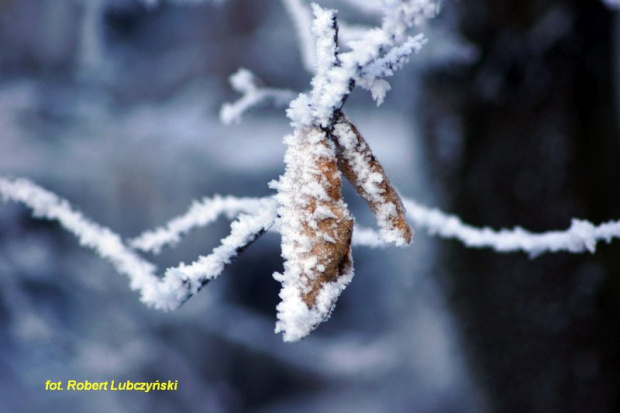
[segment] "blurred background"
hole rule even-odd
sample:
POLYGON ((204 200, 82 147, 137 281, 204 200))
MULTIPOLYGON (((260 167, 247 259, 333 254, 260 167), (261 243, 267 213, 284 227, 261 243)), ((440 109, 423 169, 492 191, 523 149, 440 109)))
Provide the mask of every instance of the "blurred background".
MULTIPOLYGON (((595 255, 571 256, 565 253, 540 257, 467 249, 453 241, 442 241, 418 230, 414 246, 404 249, 354 249, 356 277, 340 298, 331 319, 299 343, 286 344, 273 332, 280 285, 271 276, 282 268, 278 235, 270 233, 262 237, 217 279, 179 310, 166 314, 143 306, 123 276, 55 224, 32 219, 26 207, 0 203, 0 410, 9 412, 56 411, 179 412, 612 412, 620 410, 620 249, 614 244, 600 246, 595 255), (179 380, 177 392, 45 392, 45 380, 179 380)), ((245 66, 271 86, 303 91, 312 77, 303 69, 294 27, 281 2, 264 0, 191 1, 161 2, 130 0, 0 0, 0 175, 29 178, 65 198, 87 216, 129 238, 183 213, 194 199, 212 195, 261 196, 272 194, 266 183, 283 173, 284 136, 291 131, 282 108, 261 108, 248 113, 240 123, 224 127, 217 118, 221 105, 239 98, 228 85, 228 75, 245 66)), ((457 214, 472 224, 542 231, 569 227, 571 216, 599 222, 620 218, 620 163, 618 133, 618 30, 613 11, 594 0, 476 0, 461 2, 445 0, 440 16, 423 29, 430 43, 394 78, 385 104, 377 108, 367 92, 355 90, 345 108, 403 195, 457 214)), ((229 231, 229 223, 222 220, 189 236, 177 247, 150 257, 161 269, 208 254, 229 231)), ((378 25, 381 19, 350 0, 318 2, 337 9, 348 23, 378 25)), ((371 212, 347 184, 344 195, 359 223, 374 226, 371 212)))

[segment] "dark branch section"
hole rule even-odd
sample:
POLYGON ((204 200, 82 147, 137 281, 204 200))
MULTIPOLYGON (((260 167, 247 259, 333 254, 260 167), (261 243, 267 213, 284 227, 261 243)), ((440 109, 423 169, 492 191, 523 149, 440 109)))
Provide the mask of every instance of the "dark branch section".
MULTIPOLYGON (((460 32, 480 49, 480 59, 469 67, 435 69, 427 74, 423 107, 427 154, 437 185, 445 191, 444 208, 451 210, 469 222, 499 227, 521 224, 539 232, 566 225, 574 215, 598 222, 617 216, 620 209, 620 142, 617 131, 611 12, 599 1, 477 0, 460 4, 460 32), (549 15, 565 24, 543 26, 549 15), (449 123, 452 135, 445 133, 449 123)), ((453 244, 442 260, 454 310, 459 318, 470 361, 494 412, 620 412, 620 249, 617 244, 601 245, 595 255, 556 254, 530 260, 520 254, 501 255, 485 251, 476 251, 453 244)))

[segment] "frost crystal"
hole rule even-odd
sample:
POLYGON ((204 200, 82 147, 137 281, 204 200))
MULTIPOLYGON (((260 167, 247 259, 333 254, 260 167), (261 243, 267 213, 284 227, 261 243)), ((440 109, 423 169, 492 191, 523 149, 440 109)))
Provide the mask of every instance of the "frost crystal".
POLYGON ((353 270, 350 246, 353 228, 353 220, 341 195, 341 180, 337 165, 335 152, 330 143, 325 132, 318 128, 298 130, 285 138, 288 148, 285 156, 286 170, 278 182, 271 183, 278 191, 276 198, 278 202, 279 227, 282 234, 282 255, 284 259, 284 272, 273 276, 283 284, 280 296, 282 301, 278 306, 278 320, 275 332, 284 332, 284 341, 295 341, 305 336, 322 321, 328 318, 337 298, 353 276, 353 270))
POLYGON ((295 94, 291 91, 264 87, 263 82, 247 69, 241 68, 237 72, 230 76, 229 80, 234 90, 242 94, 242 97, 234 103, 228 103, 223 105, 220 112, 220 120, 225 124, 240 122, 242 115, 248 110, 265 102, 272 101, 278 105, 285 105, 295 98, 295 94))
POLYGON ((376 159, 362 136, 346 117, 340 112, 333 134, 339 153, 339 166, 343 173, 356 189, 359 195, 367 201, 377 219, 382 239, 386 242, 401 246, 408 244, 412 241, 413 234, 405 219, 405 210, 399 195, 389 181, 382 167, 376 159))

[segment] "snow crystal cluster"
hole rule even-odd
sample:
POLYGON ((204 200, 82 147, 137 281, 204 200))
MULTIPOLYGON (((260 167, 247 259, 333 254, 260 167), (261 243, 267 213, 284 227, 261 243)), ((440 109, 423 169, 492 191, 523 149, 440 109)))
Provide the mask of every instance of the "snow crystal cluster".
MULTIPOLYGON (((382 103, 390 85, 382 77, 393 75, 393 70, 402 66, 411 54, 416 52, 421 48, 425 41, 421 34, 411 37, 395 36, 394 32, 418 23, 421 17, 414 18, 412 13, 407 14, 397 13, 397 15, 410 20, 401 21, 398 27, 394 26, 394 17, 392 24, 385 23, 383 28, 368 29, 358 40, 348 42, 349 51, 341 53, 338 42, 338 32, 337 15, 334 10, 325 10, 313 3, 314 20, 312 31, 316 39, 315 60, 314 64, 316 72, 311 84, 312 88, 309 94, 303 93, 291 103, 287 113, 293 127, 300 128, 315 125, 328 128, 333 118, 334 112, 340 109, 356 84, 370 91, 378 104, 382 103)), ((398 10, 405 6, 398 6, 398 10)))
POLYGON ((268 101, 272 101, 277 105, 286 105, 297 95, 291 91, 264 87, 263 82, 247 69, 241 68, 231 76, 229 80, 234 90, 242 94, 242 97, 234 103, 228 103, 223 105, 220 112, 220 118, 221 122, 228 125, 240 121, 243 114, 251 108, 268 101))
POLYGON ((383 242, 402 247, 411 243, 413 235, 412 231, 405 221, 405 209, 399 196, 389 180, 382 167, 372 153, 366 142, 352 124, 344 115, 340 114, 334 128, 333 136, 339 152, 339 164, 348 180, 354 185, 358 194, 367 201, 376 218, 380 231, 380 236, 383 242))
POLYGON ((284 260, 284 273, 273 275, 283 286, 280 295, 282 300, 278 307, 278 321, 275 332, 284 332, 284 341, 295 341, 305 336, 321 322, 328 318, 337 298, 353 276, 353 270, 350 246, 353 227, 353 220, 340 193, 341 178, 337 166, 335 151, 324 132, 318 128, 299 130, 285 138, 288 148, 285 156, 286 170, 278 182, 272 182, 271 186, 279 191, 276 197, 278 203, 279 229, 282 235, 282 256, 284 260))

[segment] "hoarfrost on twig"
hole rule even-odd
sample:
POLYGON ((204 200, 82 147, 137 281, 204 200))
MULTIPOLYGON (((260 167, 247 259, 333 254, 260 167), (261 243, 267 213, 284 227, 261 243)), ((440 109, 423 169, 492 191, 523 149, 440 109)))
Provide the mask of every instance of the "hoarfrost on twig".
POLYGON ((227 103, 222 106, 220 113, 220 118, 221 122, 228 125, 234 122, 239 122, 244 113, 250 109, 270 101, 279 106, 286 106, 295 98, 296 93, 289 90, 264 87, 263 82, 247 69, 241 68, 230 77, 230 83, 234 90, 242 94, 242 97, 233 103, 227 103))
MULTIPOLYGON (((294 98, 293 92, 267 88, 249 70, 241 69, 231 77, 231 84, 242 96, 237 102, 222 107, 221 117, 224 124, 238 120, 246 110, 268 100, 290 104, 287 113, 294 130, 286 139, 285 173, 271 186, 279 191, 274 197, 256 198, 214 197, 195 202, 186 213, 162 227, 127 241, 109 229, 86 218, 65 200, 25 179, 0 178, 0 194, 6 200, 22 203, 32 210, 35 217, 56 221, 77 237, 81 245, 92 249, 130 279, 131 288, 140 291, 143 302, 158 309, 169 310, 177 308, 223 271, 246 247, 271 228, 281 231, 284 272, 273 276, 282 283, 276 331, 283 332, 285 341, 299 340, 329 316, 337 298, 353 277, 351 245, 380 247, 388 243, 402 245, 410 242, 412 233, 405 219, 433 235, 457 240, 471 248, 493 248, 497 252, 522 251, 534 256, 550 252, 594 252, 598 242, 620 238, 620 220, 597 225, 575 218, 567 230, 533 233, 521 228, 495 230, 470 226, 457 217, 421 205, 412 200, 400 198, 358 131, 340 110, 356 84, 369 90, 379 105, 390 87, 384 78, 407 62, 410 55, 418 51, 425 41, 421 34, 410 36, 409 29, 422 24, 439 11, 439 0, 384 0, 382 26, 374 29, 358 28, 344 49, 339 46, 337 13, 312 4, 313 20, 309 8, 302 0, 282 0, 296 25, 305 67, 314 74, 309 91, 294 98), (209 254, 188 265, 183 264, 167 269, 163 278, 157 276, 155 266, 136 251, 158 252, 162 247, 175 245, 191 230, 208 225, 223 215, 232 220, 230 234, 209 254), (341 172, 350 180, 377 216, 379 231, 356 227, 341 194, 341 172)), ((196 0, 170 0, 177 4, 203 2, 196 0)), ((611 6, 617 6, 619 1, 605 0, 611 6)), ((154 5, 157 0, 142 0, 154 5)))
MULTIPOLYGON (((573 219, 569 229, 535 233, 522 228, 504 229, 478 228, 463 222, 459 217, 445 213, 437 209, 425 207, 411 199, 403 198, 407 216, 413 225, 426 230, 429 234, 449 239, 454 239, 471 248, 490 248, 498 252, 525 252, 532 256, 548 253, 568 252, 572 253, 595 252, 597 243, 604 241, 608 243, 620 237, 620 219, 596 225, 584 220, 573 219)), ((0 193, 4 200, 18 202, 30 208, 35 218, 57 221, 67 230, 76 236, 81 245, 95 251, 104 259, 112 264, 118 272, 129 277, 131 288, 142 291, 145 302, 158 308, 174 308, 182 303, 179 299, 158 303, 156 293, 162 291, 160 278, 156 277, 156 266, 141 257, 116 234, 108 228, 93 222, 74 209, 67 201, 25 179, 10 179, 0 177, 0 193)), ((179 277, 183 271, 189 273, 193 280, 211 279, 220 274, 210 270, 209 276, 200 273, 200 268, 219 268, 220 273, 238 251, 252 241, 255 235, 271 227, 277 218, 275 201, 273 197, 259 198, 240 198, 226 197, 222 204, 216 198, 201 201, 198 208, 190 208, 191 213, 175 219, 170 222, 184 222, 183 228, 200 228, 213 221, 213 216, 223 213, 230 219, 243 211, 247 213, 232 228, 231 235, 221 243, 222 249, 213 252, 224 265, 215 264, 214 258, 199 259, 196 265, 181 266, 168 270, 172 280, 179 277)), ((354 246, 381 247, 385 245, 376 231, 356 227, 352 242, 354 246)), ((177 242, 187 231, 170 230, 169 238, 177 242)), ((186 299, 186 288, 179 289, 179 296, 186 299)), ((170 283, 164 290, 169 290, 174 283, 170 283)))

